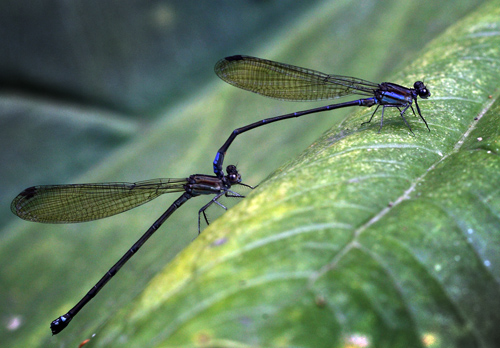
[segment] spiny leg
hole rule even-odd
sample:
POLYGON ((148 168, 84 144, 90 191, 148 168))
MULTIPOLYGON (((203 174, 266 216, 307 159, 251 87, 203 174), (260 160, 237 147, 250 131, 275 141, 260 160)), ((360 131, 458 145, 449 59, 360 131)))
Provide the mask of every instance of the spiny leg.
MULTIPOLYGON (((247 197, 241 194, 231 190, 227 190, 225 194, 226 197, 237 198, 244 198, 247 197)), ((248 185, 240 184, 249 187, 253 189, 254 188, 248 185)))
POLYGON ((369 120, 361 123, 361 125, 363 125, 371 122, 375 114, 380 106, 380 104, 378 104, 375 110, 372 114, 369 120))
POLYGON ((207 225, 209 225, 209 222, 207 216, 205 212, 214 202, 216 203, 226 210, 228 209, 222 205, 218 200, 221 196, 225 194, 227 192, 222 192, 218 194, 213 198, 199 210, 198 219, 198 234, 202 233, 201 232, 201 216, 202 214, 207 225))
MULTIPOLYGON (((422 115, 420 109, 416 100, 415 98, 415 104, 417 108, 418 113, 421 118, 425 124, 428 129, 429 133, 430 131, 430 129, 426 121, 422 115)), ((414 110, 413 112, 415 113, 414 110)), ((412 109, 413 111, 413 108, 412 109)))
POLYGON ((415 135, 407 121, 404 116, 404 114, 411 105, 412 104, 408 104, 400 113, 401 116, 407 126, 412 134, 415 135))
POLYGON ((410 107, 415 117, 416 117, 416 114, 411 104, 410 103, 410 107))
MULTIPOLYGON (((238 183, 238 185, 246 187, 252 189, 252 190, 258 187, 259 185, 252 186, 247 184, 242 183, 238 183)), ((242 197, 244 197, 243 195, 242 197)))
MULTIPOLYGON (((203 217, 207 225, 211 224, 208 222, 208 218, 205 211, 214 203, 218 205, 225 210, 228 208, 218 201, 224 194, 226 197, 235 198, 244 198, 246 197, 234 191, 228 189, 223 192, 221 192, 218 194, 213 198, 199 210, 198 219, 198 229, 199 235, 201 232, 201 215, 203 215, 203 217)), ((252 189, 256 187, 241 183, 238 184, 252 189)))
POLYGON ((384 113, 386 106, 383 106, 382 112, 381 115, 381 119, 380 126, 378 132, 379 133, 380 133, 383 126, 383 119, 384 113))

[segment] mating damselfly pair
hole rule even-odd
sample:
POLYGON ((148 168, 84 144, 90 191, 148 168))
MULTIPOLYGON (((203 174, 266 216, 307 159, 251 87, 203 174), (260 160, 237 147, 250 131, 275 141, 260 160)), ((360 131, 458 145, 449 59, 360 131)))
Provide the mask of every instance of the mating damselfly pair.
POLYGON ((165 193, 183 192, 143 235, 73 308, 63 315, 52 321, 51 328, 53 335, 61 332, 73 318, 105 285, 173 213, 188 200, 196 196, 214 195, 200 210, 198 216, 198 229, 200 233, 200 222, 203 218, 208 224, 205 210, 214 204, 227 209, 219 200, 223 197, 245 197, 232 188, 238 185, 254 188, 241 182, 241 176, 234 165, 228 166, 225 175, 222 169, 225 154, 237 135, 270 123, 320 112, 353 106, 377 106, 367 123, 371 122, 380 105, 382 110, 379 132, 382 127, 385 108, 390 107, 397 108, 405 124, 412 131, 404 115, 409 108, 415 113, 412 105, 414 101, 418 114, 430 131, 428 124, 422 115, 417 102, 418 97, 425 99, 431 95, 422 81, 415 82, 413 88, 409 88, 388 82, 378 84, 353 77, 326 74, 313 70, 253 57, 238 55, 222 59, 215 65, 215 71, 220 78, 237 87, 280 100, 307 101, 332 99, 352 95, 359 95, 367 98, 324 106, 265 119, 234 130, 217 152, 213 165, 215 175, 195 174, 183 179, 160 179, 131 183, 104 183, 33 186, 22 191, 11 203, 11 212, 28 221, 51 223, 68 223, 90 221, 121 213, 150 201, 165 193))

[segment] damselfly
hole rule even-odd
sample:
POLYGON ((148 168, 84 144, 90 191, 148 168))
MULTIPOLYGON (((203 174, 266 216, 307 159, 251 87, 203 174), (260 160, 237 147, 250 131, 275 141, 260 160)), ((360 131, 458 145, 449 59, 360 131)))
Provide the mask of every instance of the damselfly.
POLYGON ((412 133, 411 127, 403 116, 409 107, 416 116, 412 103, 414 102, 420 117, 430 131, 428 124, 422 115, 417 102, 417 97, 428 98, 431 94, 422 81, 415 81, 413 88, 409 88, 389 82, 385 82, 378 84, 357 78, 346 76, 326 74, 313 70, 253 57, 240 55, 235 55, 220 60, 215 66, 215 72, 224 81, 234 86, 265 96, 277 99, 291 101, 317 101, 337 98, 350 95, 369 96, 367 98, 324 106, 265 119, 234 130, 219 150, 214 160, 214 172, 219 178, 224 176, 222 169, 225 154, 236 136, 258 127, 282 120, 319 112, 354 106, 362 106, 366 107, 377 106, 370 119, 362 124, 370 123, 378 109, 382 105, 382 112, 379 133, 383 125, 383 119, 385 108, 394 107, 398 109, 403 120, 412 133))
POLYGON ((200 209, 198 216, 198 233, 200 233, 200 227, 201 217, 208 224, 209 222, 205 212, 212 204, 216 204, 223 208, 228 209, 218 200, 224 196, 240 198, 245 197, 232 189, 232 185, 240 185, 251 188, 251 186, 241 183, 241 177, 234 165, 228 165, 227 170, 227 175, 220 177, 209 175, 196 174, 182 179, 157 179, 133 183, 116 182, 112 183, 78 184, 35 186, 25 189, 14 199, 11 205, 12 212, 21 218, 30 221, 48 223, 70 223, 96 220, 118 214, 141 205, 154 199, 165 193, 183 192, 143 235, 99 281, 90 290, 76 305, 65 314, 52 321, 51 328, 53 335, 61 332, 75 316, 106 284, 155 232, 176 210, 192 197, 203 195, 215 195, 212 199, 200 209))

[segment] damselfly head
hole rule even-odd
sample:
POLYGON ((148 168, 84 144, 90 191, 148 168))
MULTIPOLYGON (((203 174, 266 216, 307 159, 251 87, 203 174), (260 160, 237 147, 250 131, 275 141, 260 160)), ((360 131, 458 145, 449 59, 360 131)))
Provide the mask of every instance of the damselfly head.
POLYGON ((237 170, 236 166, 234 165, 228 165, 226 169, 227 173, 227 179, 230 184, 234 184, 242 182, 241 181, 241 176, 237 170))
POLYGON ((422 81, 416 81, 414 84, 414 88, 416 91, 418 96, 424 99, 426 99, 431 96, 431 94, 429 90, 427 88, 422 81))

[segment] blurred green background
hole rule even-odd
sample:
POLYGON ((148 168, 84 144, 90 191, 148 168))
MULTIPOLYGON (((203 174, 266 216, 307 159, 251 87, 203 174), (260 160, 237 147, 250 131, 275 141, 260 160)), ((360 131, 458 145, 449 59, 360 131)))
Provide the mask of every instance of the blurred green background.
MULTIPOLYGON (((212 69, 218 59, 232 54, 247 54, 310 68, 328 73, 346 74, 374 81, 390 80, 391 75, 414 58, 425 45, 452 24, 475 9, 482 1, 403 2, 399 1, 254 1, 197 2, 183 1, 3 1, 0 5, 0 109, 2 124, 0 128, 1 155, 0 216, 0 296, 0 340, 2 347, 74 346, 123 305, 139 294, 147 282, 197 235, 197 211, 206 202, 200 198, 194 199, 172 217, 143 249, 75 320, 60 336, 50 338, 49 322, 66 312, 128 248, 170 204, 175 197, 166 197, 122 215, 91 223, 67 225, 43 225, 21 221, 10 213, 10 201, 25 187, 41 184, 143 180, 158 177, 184 177, 196 173, 211 174, 213 156, 234 128, 267 117, 304 109, 318 104, 278 102, 238 90, 217 79, 212 69)), ((246 183, 256 185, 281 164, 299 153, 321 134, 343 118, 346 110, 266 127, 238 137, 229 152, 225 164, 237 164, 246 183)))

